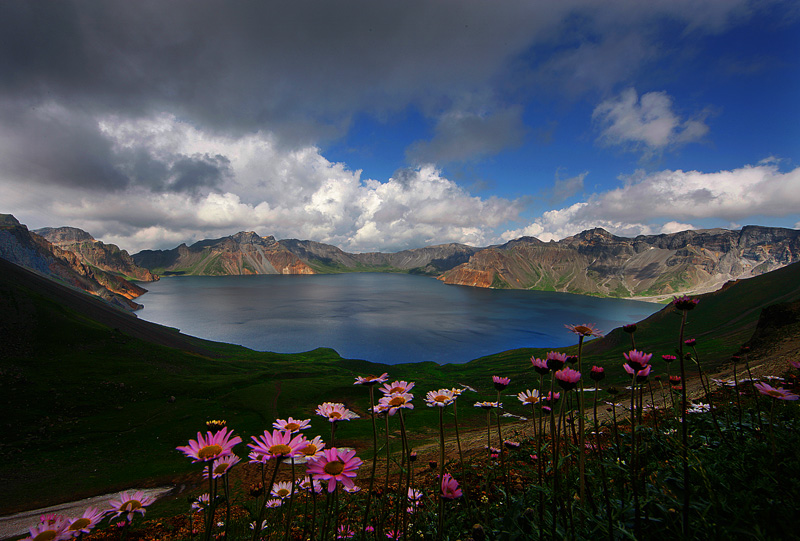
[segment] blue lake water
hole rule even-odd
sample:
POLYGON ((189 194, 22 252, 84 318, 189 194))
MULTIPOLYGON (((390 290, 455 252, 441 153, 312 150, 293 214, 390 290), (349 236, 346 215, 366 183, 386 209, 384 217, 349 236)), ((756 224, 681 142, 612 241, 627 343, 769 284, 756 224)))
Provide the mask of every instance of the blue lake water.
POLYGON ((206 277, 167 277, 157 282, 141 284, 150 291, 137 300, 146 307, 137 313, 142 319, 181 329, 183 333, 211 340, 242 345, 255 350, 281 352, 303 352, 319 347, 331 347, 344 357, 391 364, 406 362, 433 361, 440 363, 461 363, 483 356, 520 347, 559 347, 577 343, 576 337, 565 329, 564 324, 595 323, 600 330, 606 332, 621 325, 638 321, 661 309, 661 305, 637 301, 599 298, 552 292, 486 289, 447 285, 433 278, 400 274, 355 273, 332 275, 273 275, 206 277))

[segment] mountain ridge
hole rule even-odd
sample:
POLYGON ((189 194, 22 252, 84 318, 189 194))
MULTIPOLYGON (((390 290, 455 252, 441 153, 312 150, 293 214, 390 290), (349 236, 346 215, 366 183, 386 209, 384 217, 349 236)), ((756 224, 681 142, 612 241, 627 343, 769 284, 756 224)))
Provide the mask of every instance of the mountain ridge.
POLYGON ((0 214, 0 258, 4 259, 53 279, 62 281, 71 286, 89 293, 125 310, 137 310, 143 306, 131 300, 147 292, 145 289, 116 274, 91 265, 84 258, 73 251, 56 246, 43 237, 31 231, 11 215, 0 214))
POLYGON ((715 290, 727 281, 747 278, 777 269, 800 260, 800 230, 757 226, 746 226, 739 230, 714 229, 685 231, 671 234, 641 235, 633 238, 616 236, 601 228, 590 229, 556 242, 544 243, 532 237, 525 237, 477 252, 468 262, 441 274, 438 278, 448 284, 517 289, 534 289, 622 297, 664 297, 687 292, 699 293, 715 290))

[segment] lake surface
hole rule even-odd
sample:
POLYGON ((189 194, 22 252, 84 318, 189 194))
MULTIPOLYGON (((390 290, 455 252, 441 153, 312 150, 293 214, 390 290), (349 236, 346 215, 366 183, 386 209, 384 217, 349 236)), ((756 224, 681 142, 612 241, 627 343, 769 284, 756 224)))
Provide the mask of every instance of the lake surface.
POLYGON ((390 364, 405 362, 434 361, 438 363, 461 363, 483 356, 520 347, 560 347, 577 343, 576 337, 564 328, 565 324, 595 323, 601 331, 607 332, 621 325, 638 321, 661 309, 661 305, 637 301, 599 298, 560 293, 512 290, 496 290, 447 285, 433 278, 400 274, 355 273, 332 275, 269 275, 208 277, 203 276, 167 277, 157 282, 141 284, 150 291, 136 300, 146 307, 137 313, 142 319, 181 329, 183 333, 211 340, 242 345, 255 350, 291 353, 326 347, 334 348, 341 356, 390 364))

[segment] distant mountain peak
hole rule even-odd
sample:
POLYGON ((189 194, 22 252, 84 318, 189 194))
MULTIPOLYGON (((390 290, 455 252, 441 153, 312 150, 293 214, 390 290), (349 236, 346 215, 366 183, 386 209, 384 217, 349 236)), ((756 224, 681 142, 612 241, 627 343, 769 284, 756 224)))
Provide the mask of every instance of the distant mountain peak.
POLYGON ((87 232, 78 228, 65 226, 61 227, 47 227, 35 230, 33 232, 47 239, 54 244, 69 243, 91 241, 95 240, 93 236, 87 232))

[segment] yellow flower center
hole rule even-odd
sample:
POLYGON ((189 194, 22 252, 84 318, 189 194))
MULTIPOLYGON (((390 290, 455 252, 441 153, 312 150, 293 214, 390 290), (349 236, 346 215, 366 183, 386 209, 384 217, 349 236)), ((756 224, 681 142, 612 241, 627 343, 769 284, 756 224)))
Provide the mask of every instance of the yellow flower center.
POLYGON ((304 454, 304 455, 309 456, 315 455, 318 449, 316 445, 310 443, 300 451, 304 454))
POLYGON ((55 539, 56 533, 52 530, 48 530, 39 534, 33 538, 33 541, 51 541, 55 539))
POLYGON ((123 503, 119 510, 122 511, 134 511, 141 508, 142 506, 140 502, 136 500, 130 500, 124 503, 123 503))
POLYGON ((290 495, 290 490, 289 490, 285 488, 282 488, 278 490, 277 489, 276 494, 277 496, 282 498, 287 496, 290 495))
POLYGON ((226 472, 228 468, 228 464, 226 463, 220 463, 213 469, 213 473, 216 474, 220 475, 225 473, 226 472))
POLYGON ((333 411, 329 414, 329 418, 334 419, 338 419, 342 417, 341 413, 337 411, 333 411))
POLYGON ((397 392, 403 392, 406 390, 405 387, 400 386, 396 386, 392 388, 391 388, 389 392, 389 394, 397 392))
POLYGON ((278 444, 270 447, 268 452, 274 456, 280 456, 287 455, 291 453, 291 449, 288 445, 282 444, 278 444))
POLYGON ((404 397, 400 396, 396 396, 389 401, 389 405, 395 407, 400 406, 406 403, 406 401, 404 397))
POLYGON ((323 469, 326 474, 333 475, 338 475, 342 473, 344 469, 344 464, 341 460, 337 460, 326 463, 323 469))
POLYGON ((445 395, 438 395, 433 399, 437 402, 446 402, 448 399, 449 398, 445 395))
POLYGON ((525 402, 527 403, 534 404, 538 402, 540 398, 532 396, 529 396, 525 398, 525 402))
POLYGON ((285 429, 289 431, 296 431, 300 429, 300 425, 297 423, 288 423, 285 425, 285 429))
POLYGON ((91 521, 87 518, 79 518, 70 525, 69 528, 70 531, 77 531, 82 529, 88 526, 91 521))
POLYGON ((198 453, 198 457, 201 459, 206 459, 215 457, 222 453, 222 446, 214 444, 203 447, 198 453))

